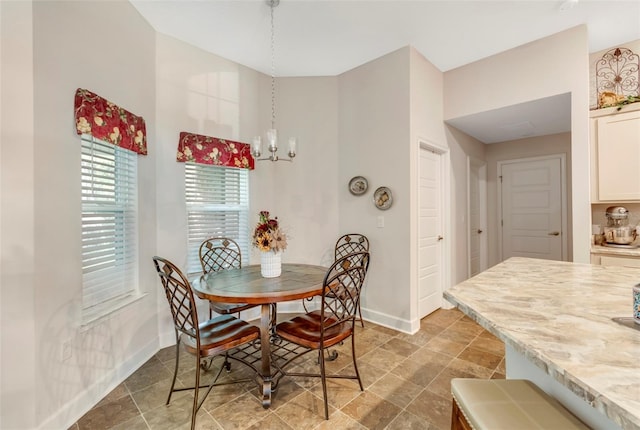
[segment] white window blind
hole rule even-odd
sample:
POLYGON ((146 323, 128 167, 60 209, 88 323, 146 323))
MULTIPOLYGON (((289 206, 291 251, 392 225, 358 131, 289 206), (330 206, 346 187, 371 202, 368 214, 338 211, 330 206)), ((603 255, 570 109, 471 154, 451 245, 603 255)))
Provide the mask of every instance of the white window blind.
POLYGON ((198 253, 200 245, 205 239, 212 237, 225 237, 235 240, 241 248, 243 264, 248 256, 250 235, 248 221, 249 202, 248 169, 241 169, 191 163, 185 163, 185 187, 188 223, 188 246, 187 269, 188 273, 194 273, 202 270, 198 253))
POLYGON ((137 291, 137 154, 133 152, 94 139, 90 136, 82 136, 81 170, 82 232, 83 309, 93 311, 100 305, 106 305, 128 296, 137 291))

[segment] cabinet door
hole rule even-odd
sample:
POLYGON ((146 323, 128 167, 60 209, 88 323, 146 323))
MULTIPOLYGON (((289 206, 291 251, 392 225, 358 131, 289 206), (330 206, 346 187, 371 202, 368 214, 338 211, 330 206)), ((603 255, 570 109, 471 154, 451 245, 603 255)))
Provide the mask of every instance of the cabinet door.
POLYGON ((607 201, 640 200, 640 111, 631 112, 598 118, 597 131, 598 188, 598 200, 607 201))

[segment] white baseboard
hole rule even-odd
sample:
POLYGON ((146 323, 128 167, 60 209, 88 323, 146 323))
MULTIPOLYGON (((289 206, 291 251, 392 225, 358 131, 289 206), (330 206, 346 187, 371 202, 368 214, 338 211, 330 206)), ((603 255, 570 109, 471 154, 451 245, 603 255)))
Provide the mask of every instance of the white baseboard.
POLYGON ((79 419, 122 382, 138 369, 158 351, 158 339, 153 339, 145 345, 131 357, 123 362, 117 367, 108 372, 99 380, 79 393, 70 401, 46 419, 38 426, 38 430, 68 429, 79 419))
POLYGON ((364 321, 370 321, 376 324, 408 334, 414 334, 420 329, 420 321, 414 322, 380 312, 374 311, 364 308, 362 308, 362 313, 364 321))
POLYGON ((175 345, 176 341, 176 337, 175 330, 172 328, 170 331, 159 333, 159 349, 161 349, 170 346, 175 345))

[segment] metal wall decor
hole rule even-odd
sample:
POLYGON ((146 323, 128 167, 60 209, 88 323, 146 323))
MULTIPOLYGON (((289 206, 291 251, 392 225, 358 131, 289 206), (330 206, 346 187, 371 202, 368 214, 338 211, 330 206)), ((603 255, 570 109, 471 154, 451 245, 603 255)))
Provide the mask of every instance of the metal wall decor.
POLYGON ((381 210, 387 210, 392 206, 393 200, 392 194, 390 189, 386 187, 380 187, 374 192, 373 199, 374 205, 381 210))
POLYGON ((622 102, 626 97, 636 97, 640 96, 640 58, 638 54, 634 54, 630 49, 624 48, 616 48, 606 52, 601 59, 596 62, 596 69, 595 73, 596 83, 596 96, 599 108, 604 107, 622 102), (603 94, 610 93, 605 95, 606 102, 603 102, 603 94))
POLYGON ((361 176, 355 176, 350 180, 349 185, 349 191, 354 195, 362 195, 367 191, 368 187, 368 183, 367 179, 361 176))

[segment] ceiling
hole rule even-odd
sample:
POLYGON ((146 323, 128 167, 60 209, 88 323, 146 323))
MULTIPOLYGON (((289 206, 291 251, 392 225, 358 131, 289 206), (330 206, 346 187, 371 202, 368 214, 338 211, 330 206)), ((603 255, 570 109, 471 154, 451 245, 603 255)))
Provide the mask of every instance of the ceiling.
POLYGON ((495 143, 537 136, 542 136, 571 131, 571 95, 567 93, 555 96, 543 98, 528 102, 445 121, 449 124, 484 143, 495 143))
MULTIPOLYGON (((496 1, 474 0, 465 1, 451 0, 282 0, 274 10, 275 30, 275 76, 334 76, 408 45, 412 46, 440 70, 444 72, 581 24, 587 24, 590 53, 640 39, 640 0, 627 1, 607 0, 508 0, 496 1)), ((270 8, 264 0, 129 0, 156 30, 235 62, 267 74, 272 74, 270 8)), ((565 95, 448 121, 452 125, 486 143, 503 141, 570 130, 569 97, 565 95)))

